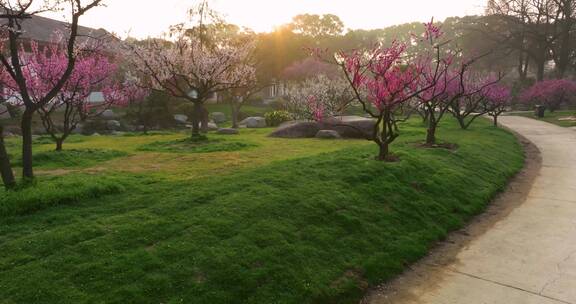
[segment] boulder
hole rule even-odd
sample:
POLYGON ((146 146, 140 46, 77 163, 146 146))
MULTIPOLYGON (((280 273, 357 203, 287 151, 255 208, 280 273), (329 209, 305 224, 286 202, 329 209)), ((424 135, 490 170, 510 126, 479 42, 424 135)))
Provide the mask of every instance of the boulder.
POLYGON ((343 138, 366 139, 371 137, 375 124, 375 120, 358 116, 341 116, 337 117, 329 118, 322 122, 306 121, 295 121, 284 123, 279 127, 270 135, 271 137, 288 138, 312 138, 316 137, 317 133, 322 130, 330 130, 335 131, 343 138))
POLYGON ((13 137, 16 135, 8 131, 4 131, 2 135, 3 135, 4 138, 13 137))
POLYGON ((17 126, 5 126, 4 128, 4 132, 6 133, 10 133, 16 135, 20 135, 21 133, 20 128, 17 126))
POLYGON ((47 134, 47 132, 45 128, 41 127, 35 127, 37 128, 33 128, 32 133, 32 134, 37 135, 43 135, 47 134))
POLYGON ((240 122, 240 125, 244 125, 248 128, 264 128, 267 126, 265 118, 261 117, 249 117, 240 122))
POLYGON ((293 121, 281 124, 270 136, 272 137, 285 138, 314 138, 320 130, 319 124, 317 122, 307 121, 293 121))
POLYGON ((208 125, 208 131, 215 131, 219 130, 219 129, 218 125, 212 122, 209 122, 208 125))
POLYGON ((359 116, 339 116, 335 117, 326 119, 323 123, 325 129, 337 131, 341 137, 345 138, 349 138, 364 139, 371 138, 375 126, 376 120, 359 116))
POLYGON ((76 134, 79 135, 84 133, 84 125, 82 124, 78 124, 74 130, 72 130, 72 134, 76 134))
MULTIPOLYGON (((200 124, 200 129, 202 132, 207 131, 216 131, 220 129, 215 123, 211 122, 210 121, 207 125, 207 130, 203 130, 201 125, 200 124)), ((187 128, 191 129, 194 127, 191 125, 186 125, 187 128)))
POLYGON ((315 137, 321 139, 341 139, 341 138, 340 134, 336 131, 332 130, 319 130, 315 137))
POLYGON ((214 112, 210 114, 213 121, 217 124, 223 123, 227 121, 226 114, 221 112, 214 112))
POLYGON ((186 124, 188 121, 188 116, 186 115, 181 114, 178 114, 174 115, 174 120, 178 123, 182 124, 186 124))
POLYGON ((217 134, 226 135, 235 135, 239 134, 239 130, 238 129, 228 128, 222 128, 217 131, 217 134))
POLYGON ((110 109, 103 111, 102 114, 100 116, 104 119, 108 120, 112 120, 112 119, 116 118, 116 115, 114 111, 110 109))
POLYGON ((11 116, 8 110, 7 106, 0 104, 0 119, 10 119, 11 117, 11 116))
POLYGON ((110 120, 106 122, 106 126, 108 130, 115 131, 119 131, 121 128, 121 123, 119 121, 115 120, 110 120))

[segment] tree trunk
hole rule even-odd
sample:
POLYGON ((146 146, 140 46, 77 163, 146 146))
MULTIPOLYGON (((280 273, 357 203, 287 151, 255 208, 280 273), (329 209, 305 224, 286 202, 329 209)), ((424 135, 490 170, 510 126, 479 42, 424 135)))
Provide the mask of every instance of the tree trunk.
POLYGON ((495 127, 498 127, 498 115, 494 115, 493 118, 493 122, 495 127))
POLYGON ((4 186, 7 190, 14 189, 16 186, 16 181, 12 169, 8 154, 5 145, 3 133, 3 127, 4 126, 0 125, 0 172, 1 176, 4 186))
POLYGON ((64 140, 63 138, 57 138, 56 141, 56 151, 60 152, 61 151, 63 150, 63 146, 64 140))
POLYGON ((201 111, 202 113, 201 104, 197 102, 195 103, 194 104, 193 111, 191 120, 192 122, 192 136, 193 138, 201 136, 200 135, 200 129, 201 111))
POLYGON ((457 117, 456 115, 456 118, 460 127, 465 130, 468 127, 466 123, 464 118, 458 115, 457 117))
POLYGON ((537 82, 540 82, 544 80, 545 64, 545 60, 542 60, 537 63, 537 73, 536 78, 537 76, 537 82))
POLYGON ((208 133, 209 129, 209 113, 207 109, 205 108, 203 104, 201 104, 201 109, 200 107, 201 114, 200 112, 201 132, 204 133, 208 133))
POLYGON ((239 128, 239 106, 238 106, 233 103, 232 104, 232 128, 237 129, 239 128))
POLYGON ((388 159, 389 153, 389 145, 386 141, 382 141, 384 142, 379 143, 379 151, 378 160, 381 161, 385 161, 388 159))
POLYGON ((435 145, 436 143, 436 134, 437 124, 431 120, 430 120, 428 129, 427 130, 426 144, 429 145, 435 145))
POLYGON ((30 109, 26 109, 23 114, 21 120, 22 144, 22 176, 25 181, 30 181, 34 179, 33 167, 32 142, 32 125, 33 113, 30 109))

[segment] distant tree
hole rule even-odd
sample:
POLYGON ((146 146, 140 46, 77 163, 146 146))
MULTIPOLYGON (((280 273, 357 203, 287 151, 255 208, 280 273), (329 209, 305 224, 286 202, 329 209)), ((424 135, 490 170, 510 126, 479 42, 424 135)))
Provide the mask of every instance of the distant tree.
POLYGON ((139 130, 146 134, 151 130, 156 127, 168 128, 173 126, 174 117, 173 119, 170 105, 171 101, 171 96, 165 92, 145 89, 140 96, 129 103, 127 110, 127 118, 131 119, 137 125, 139 130))
POLYGON ((313 57, 309 57, 301 61, 296 62, 285 69, 283 74, 283 78, 289 81, 301 81, 305 79, 311 78, 321 74, 327 76, 331 78, 335 78, 339 76, 340 72, 337 67, 331 64, 322 61, 317 58, 313 57))
POLYGON ((537 83, 523 92, 520 97, 523 102, 527 103, 544 105, 549 111, 554 112, 564 103, 573 103, 576 99, 576 82, 568 79, 556 79, 554 80, 548 80, 537 83))
POLYGON ((450 102, 449 110, 452 115, 457 121, 459 125, 462 129, 468 129, 476 119, 488 113, 489 109, 484 106, 491 96, 492 89, 502 80, 502 74, 486 73, 471 71, 465 75, 462 81, 462 95, 450 102))
POLYGON ((492 31, 488 34, 496 38, 498 42, 519 52, 521 64, 527 65, 528 60, 534 63, 536 67, 536 79, 541 82, 544 78, 546 65, 550 60, 554 60, 558 77, 564 77, 570 65, 571 57, 573 58, 574 34, 576 27, 575 13, 576 1, 572 0, 488 0, 487 13, 491 18, 498 18, 505 26, 502 31, 492 31))
POLYGON ((149 128, 147 112, 154 112, 159 109, 151 109, 150 105, 147 104, 147 99, 150 95, 150 90, 144 87, 140 79, 128 72, 127 74, 121 88, 119 100, 122 100, 128 107, 127 116, 134 119, 135 123, 139 126, 142 126, 142 131, 146 134, 149 128))
POLYGON ((294 32, 315 38, 327 37, 332 36, 337 36, 342 34, 344 30, 344 24, 338 16, 330 14, 322 15, 308 14, 296 15, 289 25, 294 32))
POLYGON ((289 88, 285 97, 286 98, 285 109, 293 115, 295 119, 301 119, 321 121, 325 118, 341 114, 356 97, 353 93, 347 80, 340 77, 331 78, 323 74, 318 74, 303 81, 292 83, 289 88))
POLYGON ((487 114, 493 118, 493 123, 496 128, 498 125, 498 120, 501 114, 505 112, 511 104, 512 97, 510 88, 501 84, 496 84, 486 88, 485 96, 486 96, 484 108, 486 109, 487 114))

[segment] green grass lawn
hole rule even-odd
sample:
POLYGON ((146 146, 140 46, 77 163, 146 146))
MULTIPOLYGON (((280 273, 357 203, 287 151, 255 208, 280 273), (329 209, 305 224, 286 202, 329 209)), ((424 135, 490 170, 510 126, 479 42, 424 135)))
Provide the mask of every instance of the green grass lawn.
MULTIPOLYGON (((426 253, 433 244, 483 210, 491 199, 523 165, 523 155, 520 146, 512 135, 482 120, 468 131, 459 130, 452 121, 442 124, 440 139, 460 146, 456 151, 419 148, 425 131, 416 120, 402 126, 402 136, 392 148, 402 161, 389 163, 373 161, 378 149, 370 142, 351 140, 328 141, 312 139, 285 140, 266 137, 271 130, 242 130, 242 134, 234 137, 212 136, 209 138, 251 142, 254 146, 247 149, 201 153, 156 152, 142 151, 141 147, 158 142, 172 142, 185 139, 187 134, 84 137, 64 146, 73 150, 98 149, 123 152, 127 154, 89 166, 85 164, 57 169, 50 166, 40 169, 38 186, 15 193, 0 193, 0 303, 356 303, 367 288, 391 278, 426 253)), ((36 151, 46 153, 53 148, 51 144, 37 144, 36 151)), ((10 150, 18 147, 13 141, 10 150)), ((53 166, 58 161, 50 157, 53 166)))
POLYGON ((532 113, 518 113, 513 115, 532 118, 551 123, 563 127, 576 127, 576 120, 568 121, 559 120, 567 117, 576 117, 576 110, 571 110, 569 111, 557 111, 552 113, 547 110, 544 118, 538 118, 532 113))

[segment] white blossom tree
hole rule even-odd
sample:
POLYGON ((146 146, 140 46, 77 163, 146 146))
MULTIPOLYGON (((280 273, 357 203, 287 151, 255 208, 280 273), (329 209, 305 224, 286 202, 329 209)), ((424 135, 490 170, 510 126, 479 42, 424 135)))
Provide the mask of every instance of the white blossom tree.
POLYGON ((208 114, 203 104, 215 94, 222 92, 245 87, 255 81, 255 68, 250 62, 255 44, 251 41, 244 41, 240 42, 225 35, 217 35, 216 31, 224 27, 223 21, 203 2, 199 7, 191 10, 191 17, 199 20, 192 28, 182 25, 174 26, 170 34, 176 39, 170 43, 155 39, 149 41, 145 45, 131 44, 127 46, 131 54, 125 57, 131 59, 133 67, 146 81, 151 89, 167 92, 171 96, 188 100, 194 104, 194 109, 192 117, 192 137, 199 137, 201 121, 207 121, 208 114))
POLYGON ((294 118, 319 121, 328 116, 332 116, 342 114, 342 112, 355 98, 354 94, 346 80, 340 77, 331 78, 323 74, 319 74, 314 77, 310 77, 304 81, 290 85, 286 94, 286 110, 294 115, 294 118))

